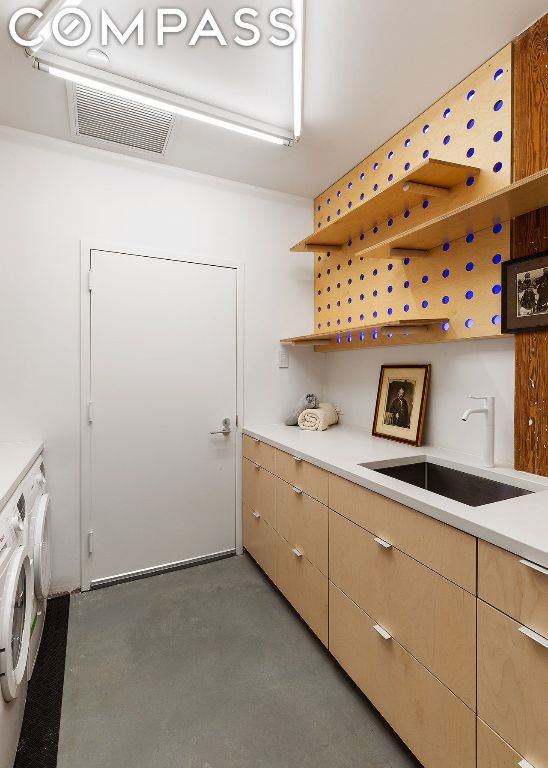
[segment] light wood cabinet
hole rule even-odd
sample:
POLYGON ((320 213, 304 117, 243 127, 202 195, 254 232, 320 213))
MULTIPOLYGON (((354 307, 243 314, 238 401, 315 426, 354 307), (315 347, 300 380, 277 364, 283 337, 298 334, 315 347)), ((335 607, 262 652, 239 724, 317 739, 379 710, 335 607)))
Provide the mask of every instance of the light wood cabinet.
POLYGON ((255 511, 248 506, 244 504, 243 511, 243 544, 245 548, 252 556, 257 563, 272 581, 276 581, 276 553, 277 535, 273 528, 266 522, 259 512, 255 511))
POLYGON ((276 449, 269 445, 257 439, 244 434, 243 439, 243 456, 254 463, 259 465, 273 474, 275 473, 275 459, 276 449))
POLYGON ((426 768, 476 768, 476 718, 474 713, 393 639, 385 640, 375 629, 375 621, 332 584, 330 585, 329 635, 331 652, 341 665, 426 768))
POLYGON ((478 542, 478 596, 482 599, 518 621, 548 638, 548 570, 522 558, 483 541, 478 542))
POLYGON ((257 440, 243 436, 243 538, 245 548, 426 768, 519 768, 525 759, 533 768, 548 767, 548 574, 532 563, 402 505, 257 440))
POLYGON ((278 534, 277 540, 276 575, 277 586, 283 594, 323 643, 326 647, 328 643, 328 581, 326 577, 290 544, 278 534))
POLYGON ((488 726, 479 719, 477 721, 477 768, 519 768, 522 757, 507 744, 488 726))
POLYGON ((276 475, 287 482, 289 485, 294 486, 300 489, 323 504, 328 504, 328 491, 329 473, 324 470, 297 457, 279 450, 276 450, 276 475))
POLYGON ((389 499, 334 475, 329 475, 329 507, 377 536, 389 542, 399 549, 438 573, 462 587, 472 594, 476 594, 476 539, 465 533, 397 503, 389 499))
POLYGON ((243 499, 244 503, 260 514, 272 527, 275 527, 275 502, 276 480, 275 476, 260 466, 245 458, 243 460, 243 499))
POLYGON ((478 716, 494 730, 535 768, 548 768, 548 647, 542 644, 542 638, 536 641, 521 631, 522 625, 478 599, 478 716))
POLYGON ((476 709, 476 598, 463 589, 381 540, 376 541, 374 536, 335 512, 330 511, 330 551, 329 570, 330 580, 386 630, 408 651, 447 686, 472 709, 476 709))
POLYGON ((327 576, 328 570, 328 508, 303 492, 278 478, 276 485, 276 523, 278 532, 293 546, 299 549, 308 560, 327 576))

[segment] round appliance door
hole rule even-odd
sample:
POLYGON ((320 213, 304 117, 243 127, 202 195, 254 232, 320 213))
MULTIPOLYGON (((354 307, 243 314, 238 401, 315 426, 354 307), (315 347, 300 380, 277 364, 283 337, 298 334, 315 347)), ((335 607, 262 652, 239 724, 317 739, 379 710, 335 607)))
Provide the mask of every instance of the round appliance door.
POLYGON ((37 507, 36 512, 33 516, 33 546, 34 588, 37 599, 42 600, 48 598, 51 582, 51 548, 50 525, 50 516, 49 512, 50 504, 50 498, 48 494, 43 494, 36 503, 37 507))
POLYGON ((31 562, 26 548, 20 547, 15 550, 8 569, 0 613, 0 685, 4 699, 8 702, 16 698, 25 675, 29 648, 32 608, 32 591, 33 587, 31 562))

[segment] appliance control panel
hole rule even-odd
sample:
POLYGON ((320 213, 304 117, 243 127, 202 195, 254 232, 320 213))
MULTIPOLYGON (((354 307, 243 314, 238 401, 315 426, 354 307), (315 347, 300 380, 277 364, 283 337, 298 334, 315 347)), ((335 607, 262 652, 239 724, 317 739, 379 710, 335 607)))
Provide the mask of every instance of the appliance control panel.
POLYGON ((11 529, 8 523, 7 518, 3 517, 0 520, 0 553, 7 546, 11 539, 11 529))
POLYGON ((15 507, 11 512, 5 509, 5 513, 0 517, 0 554, 8 546, 16 546, 22 543, 22 533, 19 528, 19 523, 20 519, 15 507))
POLYGON ((19 517, 21 523, 24 523, 26 516, 26 503, 24 494, 21 494, 17 502, 17 513, 19 517))

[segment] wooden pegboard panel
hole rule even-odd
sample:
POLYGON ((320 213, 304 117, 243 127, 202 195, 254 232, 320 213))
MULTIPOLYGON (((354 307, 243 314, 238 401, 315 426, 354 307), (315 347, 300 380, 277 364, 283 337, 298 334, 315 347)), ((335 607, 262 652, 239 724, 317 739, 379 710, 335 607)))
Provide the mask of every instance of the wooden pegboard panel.
POLYGON ((449 328, 425 331, 422 335, 366 338, 349 341, 344 333, 341 342, 321 349, 393 345, 500 336, 500 326, 492 320, 500 315, 500 295, 492 290, 500 281, 500 261, 509 258, 509 224, 496 233, 490 229, 473 233, 469 243, 464 239, 439 248, 424 258, 412 258, 410 262, 376 260, 374 252, 364 258, 353 254, 382 240, 506 186, 511 180, 512 142, 512 50, 510 44, 497 54, 315 200, 315 232, 369 200, 427 157, 473 165, 481 169, 479 175, 456 186, 448 196, 428 199, 404 211, 395 211, 384 221, 380 221, 369 231, 359 233, 336 253, 316 255, 314 326, 315 333, 337 328, 343 332, 364 324, 404 318, 452 317, 449 328), (465 298, 468 291, 474 291, 474 297, 465 298), (474 269, 468 272, 466 266, 472 262, 474 269), (447 268, 450 276, 442 277, 447 268))
POLYGON ((437 342, 500 336, 500 291, 501 263, 510 257, 510 223, 479 232, 470 237, 451 242, 432 251, 429 256, 390 260, 367 257, 346 258, 340 253, 316 257, 316 304, 315 319, 317 332, 340 329, 340 342, 320 347, 321 351, 380 346, 437 342), (397 320, 404 321, 445 317, 450 319, 448 326, 439 324, 405 337, 396 332, 391 336, 385 336, 375 329, 361 333, 350 330, 361 326, 397 320))
MULTIPOLYGON (((512 80, 511 75, 512 48, 510 44, 501 51, 332 186, 315 199, 315 229, 325 226, 357 206, 362 205, 424 159, 425 155, 453 162, 473 165, 481 169, 480 177, 471 188, 461 184, 454 194, 459 200, 432 200, 431 205, 441 206, 440 214, 449 207, 455 207, 471 199, 485 195, 510 183, 511 173, 512 80), (493 171, 499 161, 502 165, 500 172, 493 171), (502 134, 498 141, 493 140, 500 130, 502 134)), ((432 217, 439 212, 430 207, 424 216, 432 217)))

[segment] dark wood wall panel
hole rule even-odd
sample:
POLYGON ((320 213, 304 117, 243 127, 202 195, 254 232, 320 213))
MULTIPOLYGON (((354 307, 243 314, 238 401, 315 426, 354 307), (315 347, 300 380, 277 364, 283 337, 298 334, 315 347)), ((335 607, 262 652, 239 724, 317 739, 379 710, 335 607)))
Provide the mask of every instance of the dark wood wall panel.
MULTIPOLYGON (((514 181, 548 167, 548 13, 545 16, 514 41, 513 51, 514 93, 513 153, 514 181)), ((548 476, 548 331, 517 334, 516 339, 515 448, 515 469, 548 476)), ((548 207, 514 220, 512 254, 514 258, 548 250, 548 207)))

